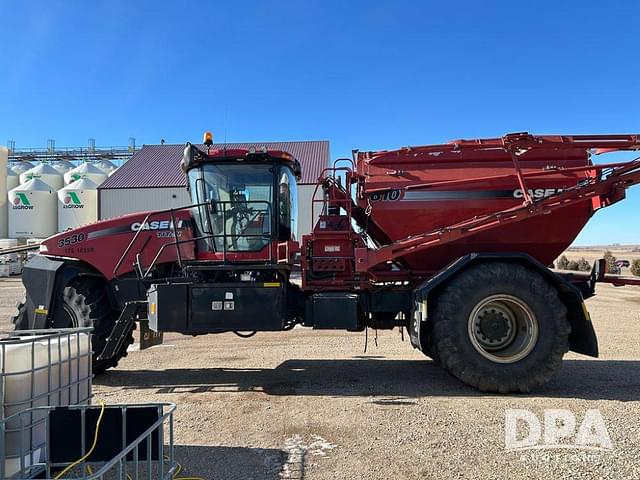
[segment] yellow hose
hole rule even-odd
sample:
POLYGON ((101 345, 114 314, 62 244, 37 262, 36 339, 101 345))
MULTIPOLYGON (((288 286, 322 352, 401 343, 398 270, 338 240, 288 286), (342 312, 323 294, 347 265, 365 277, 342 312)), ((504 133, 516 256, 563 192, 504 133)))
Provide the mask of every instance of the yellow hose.
MULTIPOLYGON (((61 478, 76 466, 86 460, 94 451, 97 445, 99 431, 105 408, 105 404, 101 399, 100 404, 101 408, 96 425, 96 428, 92 445, 88 452, 83 456, 68 466, 54 477, 54 480, 57 480, 61 478)), ((177 477, 184 467, 178 462, 176 463, 178 467, 173 476, 173 480, 205 480, 200 477, 177 477)), ((89 474, 94 474, 91 468, 88 464, 86 467, 89 474)), ((131 480, 130 474, 127 474, 127 479, 131 480)))
MULTIPOLYGON (((183 469, 183 465, 176 461, 177 469, 172 478, 174 480, 205 480, 201 477, 178 477, 178 476, 183 469)), ((168 460, 168 457, 165 457, 165 460, 168 460)))
POLYGON ((100 401, 101 408, 96 425, 95 433, 93 443, 90 449, 85 455, 68 466, 53 478, 57 480, 61 478, 68 472, 76 466, 84 461, 92 454, 96 447, 98 439, 99 430, 105 409, 105 403, 102 401, 100 401))

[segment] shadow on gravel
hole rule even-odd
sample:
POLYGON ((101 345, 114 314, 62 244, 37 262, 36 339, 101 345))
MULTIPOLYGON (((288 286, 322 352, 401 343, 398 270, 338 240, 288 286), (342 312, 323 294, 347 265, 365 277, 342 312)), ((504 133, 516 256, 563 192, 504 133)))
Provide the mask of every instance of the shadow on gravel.
POLYGON ((174 451, 176 460, 184 467, 177 477, 201 477, 208 480, 222 479, 227 480, 243 480, 255 478, 270 480, 279 480, 285 467, 288 457, 286 452, 275 449, 270 449, 235 447, 176 445, 174 451))
MULTIPOLYGON (((411 361, 368 359, 330 360, 306 360, 287 360, 274 369, 264 368, 247 369, 235 368, 177 369, 128 371, 115 369, 95 378, 94 384, 135 389, 152 389, 156 394, 215 392, 241 392, 252 391, 263 392, 269 395, 328 396, 393 396, 412 397, 435 396, 486 396, 484 394, 464 385, 430 361, 411 361)), ((640 361, 586 360, 566 360, 561 370, 547 385, 530 395, 521 396, 616 400, 623 401, 640 400, 640 361)))

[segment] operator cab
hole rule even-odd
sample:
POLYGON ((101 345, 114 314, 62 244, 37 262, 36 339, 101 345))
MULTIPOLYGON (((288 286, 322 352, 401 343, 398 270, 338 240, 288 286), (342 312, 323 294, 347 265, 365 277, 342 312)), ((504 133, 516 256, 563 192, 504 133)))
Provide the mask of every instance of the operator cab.
POLYGON ((210 137, 205 134, 205 146, 186 145, 181 166, 187 175, 192 204, 192 213, 195 223, 199 258, 224 261, 246 261, 271 263, 275 261, 274 253, 278 243, 296 240, 297 232, 297 181, 300 177, 300 163, 286 152, 263 149, 228 149, 222 146, 213 147, 210 137))

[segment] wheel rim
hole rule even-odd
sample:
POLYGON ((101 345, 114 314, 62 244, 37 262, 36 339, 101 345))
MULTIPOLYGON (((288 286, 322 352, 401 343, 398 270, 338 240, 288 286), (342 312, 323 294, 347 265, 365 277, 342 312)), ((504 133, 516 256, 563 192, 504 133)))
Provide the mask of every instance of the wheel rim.
POLYGON ((485 358, 497 363, 514 363, 526 357, 534 349, 538 336, 538 323, 536 317, 526 303, 511 295, 494 295, 484 299, 475 306, 470 314, 468 324, 468 334, 473 347, 485 358))

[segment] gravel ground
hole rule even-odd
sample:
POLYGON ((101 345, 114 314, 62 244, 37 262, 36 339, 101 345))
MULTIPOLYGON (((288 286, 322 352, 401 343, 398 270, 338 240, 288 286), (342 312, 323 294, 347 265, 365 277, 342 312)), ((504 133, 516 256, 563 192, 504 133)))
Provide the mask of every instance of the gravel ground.
MULTIPOLYGON (((640 479, 640 287, 615 288, 600 285, 598 296, 588 302, 600 340, 601 358, 597 360, 569 353, 560 373, 546 387, 530 395, 497 396, 482 394, 460 384, 404 342, 398 331, 378 333, 377 348, 371 333, 367 353, 363 353, 364 335, 339 332, 317 332, 300 328, 284 333, 260 333, 247 341, 230 334, 193 338, 169 334, 163 346, 144 351, 132 351, 117 369, 95 379, 94 395, 109 402, 171 401, 177 403, 176 422, 177 455, 189 474, 209 479, 444 479, 571 478, 640 479), (575 414, 579 424, 588 408, 600 410, 613 446, 609 451, 545 449, 516 452, 505 451, 504 436, 505 412, 508 408, 529 409, 541 417, 544 409, 565 409, 575 414)), ((5 319, 22 293, 19 279, 0 279, 0 318, 5 319)))

